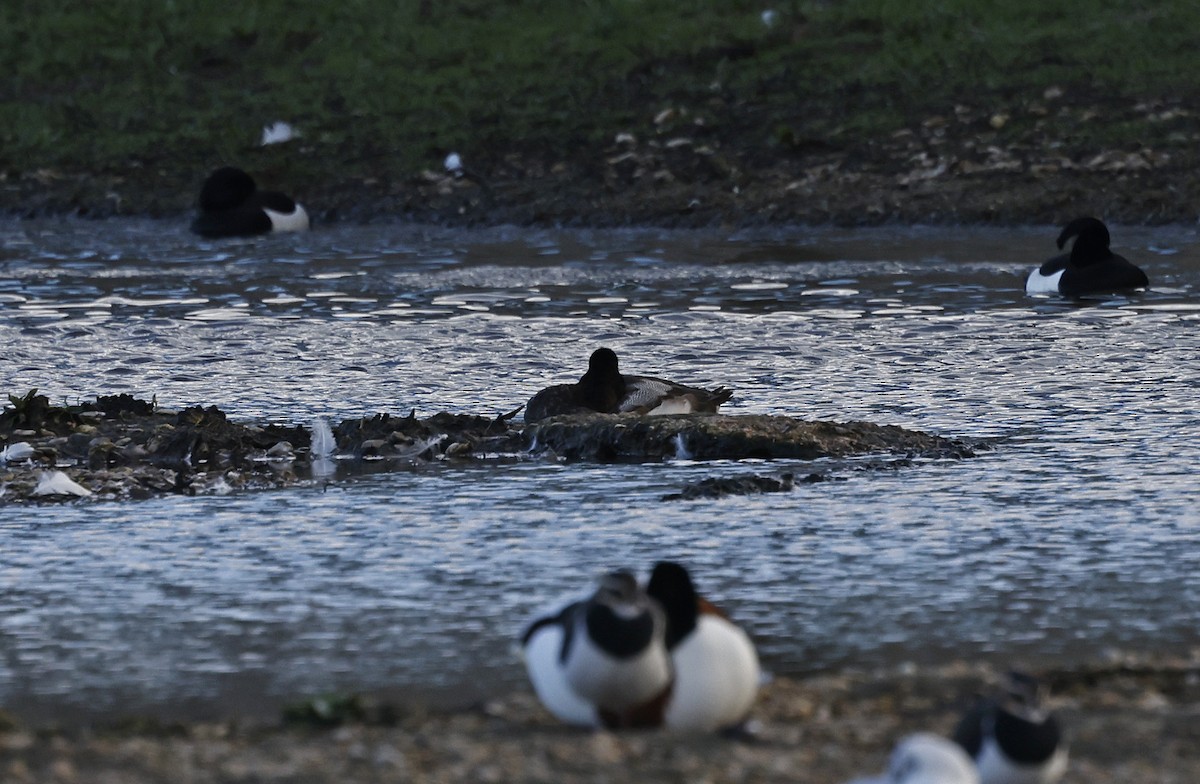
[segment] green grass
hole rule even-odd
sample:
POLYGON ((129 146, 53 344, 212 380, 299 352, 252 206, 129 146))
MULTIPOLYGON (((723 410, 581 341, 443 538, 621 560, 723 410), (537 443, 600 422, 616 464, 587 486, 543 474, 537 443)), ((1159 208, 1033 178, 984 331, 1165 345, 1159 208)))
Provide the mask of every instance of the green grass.
MULTIPOLYGON (((798 138, 852 145, 964 104, 985 112, 1036 102, 1048 86, 1107 101, 1196 100, 1200 58, 1200 4, 1175 0, 1161 3, 1016 0, 1003 4, 966 0, 803 0, 773 4, 765 0, 432 0, 425 15, 418 0, 359 0, 314 4, 269 0, 219 5, 193 0, 82 2, 78 0, 10 0, 0 6, 0 168, 21 173, 46 168, 116 173, 131 166, 204 169, 219 161, 272 161, 290 153, 256 149, 262 125, 282 118, 302 130, 311 165, 401 176, 436 165, 445 151, 456 148, 473 160, 498 160, 511 151, 544 151, 549 159, 609 140, 620 130, 652 135, 654 115, 665 106, 682 106, 705 121, 707 133, 736 135, 749 148, 798 138), (764 26, 759 14, 772 5, 780 14, 775 27, 764 26)), ((1115 131, 1105 144, 1149 132, 1137 127, 1115 131)), ((1089 127, 1064 127, 1063 133, 1091 133, 1089 127)))

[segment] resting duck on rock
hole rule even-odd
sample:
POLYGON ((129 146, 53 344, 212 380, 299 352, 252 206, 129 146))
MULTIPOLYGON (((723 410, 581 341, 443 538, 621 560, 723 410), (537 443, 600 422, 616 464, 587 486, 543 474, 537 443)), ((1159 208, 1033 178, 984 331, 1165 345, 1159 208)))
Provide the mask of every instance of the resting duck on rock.
POLYGON ((649 376, 625 375, 620 372, 616 353, 607 348, 599 348, 591 354, 588 370, 577 383, 554 385, 541 390, 532 397, 526 406, 525 421, 531 423, 554 416, 595 412, 606 413, 670 414, 704 412, 713 413, 732 397, 732 391, 724 387, 707 390, 649 376))
POLYGON ((213 171, 202 186, 199 201, 200 213, 190 226, 193 232, 207 238, 242 237, 276 232, 307 231, 309 227, 309 218, 304 208, 285 194, 274 191, 259 191, 255 180, 246 172, 236 167, 226 166, 213 171))
POLYGON ((1027 294, 1057 294, 1068 297, 1122 291, 1149 287, 1149 281, 1144 272, 1123 257, 1111 252, 1109 231, 1103 222, 1093 217, 1082 217, 1072 221, 1063 229, 1056 242, 1060 250, 1073 236, 1075 240, 1070 253, 1051 258, 1030 274, 1026 284, 1027 294))

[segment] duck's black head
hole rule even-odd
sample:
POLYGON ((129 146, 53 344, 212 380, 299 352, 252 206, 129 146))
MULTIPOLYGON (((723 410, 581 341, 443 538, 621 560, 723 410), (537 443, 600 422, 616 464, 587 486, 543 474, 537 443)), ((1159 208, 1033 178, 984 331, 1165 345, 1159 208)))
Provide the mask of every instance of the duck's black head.
POLYGON ((1001 690, 1001 705, 1012 713, 1022 715, 1035 720, 1043 713, 1043 703, 1048 689, 1041 681, 1031 674, 1018 670, 1014 670, 1009 672, 1001 690))
POLYGON ((1015 670, 1009 672, 1001 690, 994 717, 993 732, 999 745, 1009 757, 1022 763, 1033 764, 1047 761, 1054 753, 1061 741, 1061 731, 1056 719, 1045 707, 1043 702, 1048 691, 1044 683, 1031 674, 1015 670))
POLYGON ((589 372, 596 372, 604 375, 619 374, 619 369, 618 358, 614 351, 606 347, 602 347, 594 351, 589 360, 589 372))
POLYGON ((590 637, 602 649, 617 658, 628 658, 642 652, 653 640, 657 629, 661 629, 661 616, 641 589, 635 576, 627 570, 610 572, 601 578, 597 590, 584 607, 584 620, 590 637))
POLYGON ((216 170, 209 175, 202 187, 199 200, 199 207, 205 211, 215 211, 231 209, 243 203, 254 194, 257 189, 256 181, 246 172, 236 167, 226 166, 216 170))
POLYGON ((1061 250, 1071 238, 1076 237, 1071 253, 1071 263, 1076 266, 1083 266, 1105 260, 1111 256, 1109 231, 1103 222, 1093 217, 1080 217, 1068 223, 1057 239, 1057 245, 1061 250))
POLYGON ((642 595, 635 575, 627 569, 620 569, 607 573, 600 578, 594 597, 595 601, 612 605, 625 604, 636 604, 642 595))
POLYGON ((698 598, 694 585, 686 568, 676 562, 662 561, 655 564, 646 591, 649 596, 659 602, 667 616, 667 632, 666 641, 668 648, 672 648, 696 628, 699 609, 698 598))
POLYGON ((619 371, 618 360, 615 352, 607 348, 599 348, 593 352, 589 360, 589 368, 580 381, 578 387, 580 402, 585 406, 593 410, 604 413, 616 413, 625 393, 625 382, 619 371))

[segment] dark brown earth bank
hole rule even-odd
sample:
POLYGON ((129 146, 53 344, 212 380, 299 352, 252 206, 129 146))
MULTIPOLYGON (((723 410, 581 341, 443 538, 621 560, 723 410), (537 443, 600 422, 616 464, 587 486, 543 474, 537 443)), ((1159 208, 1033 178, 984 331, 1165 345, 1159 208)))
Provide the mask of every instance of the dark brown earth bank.
MULTIPOLYGON (((281 723, 260 726, 236 722, 167 725, 136 719, 95 728, 29 728, 10 718, 0 726, 0 778, 7 782, 72 782, 142 784, 298 782, 347 784, 351 782, 672 782, 834 784, 883 769, 888 751, 898 738, 918 730, 948 734, 966 705, 999 674, 988 666, 955 662, 936 667, 778 678, 763 688, 752 713, 756 731, 750 740, 671 735, 659 732, 587 732, 558 725, 526 691, 449 713, 413 705, 381 705, 364 696, 296 705, 281 723)), ((1053 689, 1051 704, 1068 731, 1071 759, 1065 784, 1194 784, 1200 780, 1200 650, 1181 657, 1110 655, 1102 661, 1041 673, 1053 689)))
MULTIPOLYGON (((390 163, 389 149, 365 143, 341 149, 295 141, 266 148, 246 148, 234 163, 252 172, 263 185, 288 190, 307 206, 316 223, 404 220, 455 225, 734 227, 793 224, 865 225, 886 223, 1057 224, 1086 213, 1110 222, 1130 224, 1194 223, 1200 216, 1200 153, 1192 113, 1171 103, 1150 102, 1129 106, 1048 91, 1044 99, 1027 100, 1003 110, 949 106, 944 113, 913 118, 909 127, 873 139, 756 128, 751 106, 743 118, 713 126, 697 124, 685 108, 663 110, 650 131, 616 135, 608 144, 582 145, 569 154, 555 155, 542 149, 461 150, 473 177, 449 177, 433 156, 424 171, 405 171, 390 163), (1145 128, 1145 141, 1124 140, 1118 148, 1075 143, 1061 129, 1104 122, 1145 128), (365 174, 361 165, 339 166, 338 161, 377 161, 365 174)), ((205 171, 193 161, 149 158, 119 170, 76 171, 14 168, 0 172, 0 211, 19 216, 73 215, 100 218, 122 215, 183 217, 191 213, 205 171)), ((740 104, 730 99, 721 111, 738 112, 740 104)))

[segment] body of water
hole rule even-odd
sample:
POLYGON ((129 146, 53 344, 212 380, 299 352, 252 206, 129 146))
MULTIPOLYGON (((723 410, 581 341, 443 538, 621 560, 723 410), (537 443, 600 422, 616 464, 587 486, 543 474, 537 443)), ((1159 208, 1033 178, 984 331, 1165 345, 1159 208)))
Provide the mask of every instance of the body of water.
POLYGON ((539 460, 427 465, 287 490, 140 501, 0 507, 0 706, 36 721, 140 713, 174 717, 276 714, 282 702, 334 690, 451 703, 527 688, 513 642, 530 615, 609 568, 673 558, 690 565, 701 588, 750 629, 768 669, 785 674, 971 656, 1035 665, 1092 660, 1110 648, 1171 652, 1200 644, 1200 238, 1192 228, 1112 228, 1116 248, 1148 271, 1152 291, 1079 303, 1025 296, 1028 270, 1055 251, 1056 228, 783 230, 774 233, 481 231, 385 226, 319 228, 307 235, 212 243, 190 236, 183 221, 0 222, 0 391, 17 395, 36 387, 56 402, 127 392, 169 408, 216 403, 233 418, 287 422, 441 410, 492 415, 511 410, 544 385, 575 380, 600 344, 616 349, 624 370, 737 390, 725 411, 892 424, 987 442, 975 460, 926 462, 892 471, 856 471, 848 464, 678 461, 640 465, 561 464, 539 460), (830 469, 836 479, 770 495, 681 502, 660 498, 701 477, 830 469))

